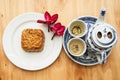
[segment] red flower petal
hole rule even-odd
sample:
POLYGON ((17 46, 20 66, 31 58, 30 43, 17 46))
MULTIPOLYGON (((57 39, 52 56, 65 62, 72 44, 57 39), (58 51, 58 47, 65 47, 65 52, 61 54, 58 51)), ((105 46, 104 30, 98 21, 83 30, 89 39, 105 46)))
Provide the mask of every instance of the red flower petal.
POLYGON ((46 23, 46 21, 41 20, 37 20, 37 23, 46 23))
POLYGON ((48 21, 51 19, 51 15, 46 11, 44 15, 45 20, 48 21))
POLYGON ((61 23, 56 23, 52 28, 51 26, 51 30, 55 33, 58 31, 56 30, 59 30, 61 26, 61 23))
POLYGON ((57 33, 56 33, 58 36, 63 35, 65 28, 65 26, 61 26, 61 27, 58 31, 57 29, 57 33))
POLYGON ((51 20, 50 18, 51 24, 52 24, 56 22, 58 18, 58 14, 54 14, 51 18, 51 20))
POLYGON ((61 23, 56 23, 54 26, 54 28, 58 29, 56 30, 60 29, 61 25, 61 23))

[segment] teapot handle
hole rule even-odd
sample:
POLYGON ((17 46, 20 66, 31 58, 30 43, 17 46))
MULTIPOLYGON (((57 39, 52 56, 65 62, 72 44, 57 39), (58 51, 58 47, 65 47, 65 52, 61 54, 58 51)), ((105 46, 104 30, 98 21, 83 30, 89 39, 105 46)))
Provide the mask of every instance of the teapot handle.
POLYGON ((106 52, 102 52, 101 55, 101 62, 102 64, 106 63, 106 52))
POLYGON ((97 56, 98 62, 101 64, 105 64, 106 62, 106 60, 107 56, 105 51, 101 51, 103 52, 100 52, 100 56, 97 56))

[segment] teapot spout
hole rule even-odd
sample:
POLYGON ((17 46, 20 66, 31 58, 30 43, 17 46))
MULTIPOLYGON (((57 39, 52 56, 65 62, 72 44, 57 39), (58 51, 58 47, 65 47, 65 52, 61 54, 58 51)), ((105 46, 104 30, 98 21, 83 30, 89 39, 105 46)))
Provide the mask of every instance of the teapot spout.
POLYGON ((100 23, 104 22, 105 12, 106 14, 106 9, 104 8, 102 9, 101 9, 99 18, 98 19, 96 23, 100 23))

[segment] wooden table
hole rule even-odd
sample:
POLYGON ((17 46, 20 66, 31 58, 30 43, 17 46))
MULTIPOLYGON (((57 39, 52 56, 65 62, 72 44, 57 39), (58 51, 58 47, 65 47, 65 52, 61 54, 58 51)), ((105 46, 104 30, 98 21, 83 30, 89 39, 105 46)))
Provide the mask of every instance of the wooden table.
POLYGON ((120 80, 120 34, 120 0, 0 0, 0 80, 120 80), (105 7, 107 11, 107 13, 105 19, 106 22, 114 26, 114 27, 117 31, 118 35, 118 41, 116 45, 113 49, 111 54, 107 60, 107 63, 103 65, 99 65, 88 67, 80 65, 75 63, 70 59, 68 57, 65 53, 63 47, 60 55, 58 58, 52 65, 45 69, 37 71, 32 72, 23 70, 13 65, 6 57, 2 47, 2 38, 3 32, 9 22, 15 17, 23 13, 28 12, 36 12, 43 13, 47 10, 48 11, 52 14, 57 13, 59 14, 59 18, 58 21, 59 21, 66 26, 71 20, 80 16, 88 15, 97 16, 95 17, 99 16, 99 12, 102 7, 105 7))

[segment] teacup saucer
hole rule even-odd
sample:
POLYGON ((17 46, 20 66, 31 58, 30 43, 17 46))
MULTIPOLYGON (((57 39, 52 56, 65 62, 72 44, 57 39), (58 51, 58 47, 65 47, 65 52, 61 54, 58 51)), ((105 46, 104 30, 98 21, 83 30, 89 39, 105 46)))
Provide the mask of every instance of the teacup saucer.
MULTIPOLYGON (((68 29, 67 27, 66 29, 63 36, 63 46, 66 52, 66 53, 70 59, 71 59, 75 62, 82 65, 90 66, 94 65, 99 64, 99 62, 97 58, 101 56, 98 54, 94 54, 97 52, 94 51, 90 51, 92 52, 88 51, 88 46, 90 45, 87 45, 87 49, 84 55, 80 57, 76 57, 71 55, 70 54, 67 47, 67 44, 70 39, 73 38, 70 34, 69 35, 68 29)), ((92 28, 95 23, 97 19, 96 17, 89 16, 85 16, 83 17, 78 18, 75 20, 81 20, 85 22, 88 28, 89 31, 91 28, 91 26, 92 28)), ((112 50, 107 51, 107 55, 106 53, 107 57, 110 55, 110 51, 112 50)), ((85 38, 84 39, 83 37, 84 41, 86 41, 85 38)))

